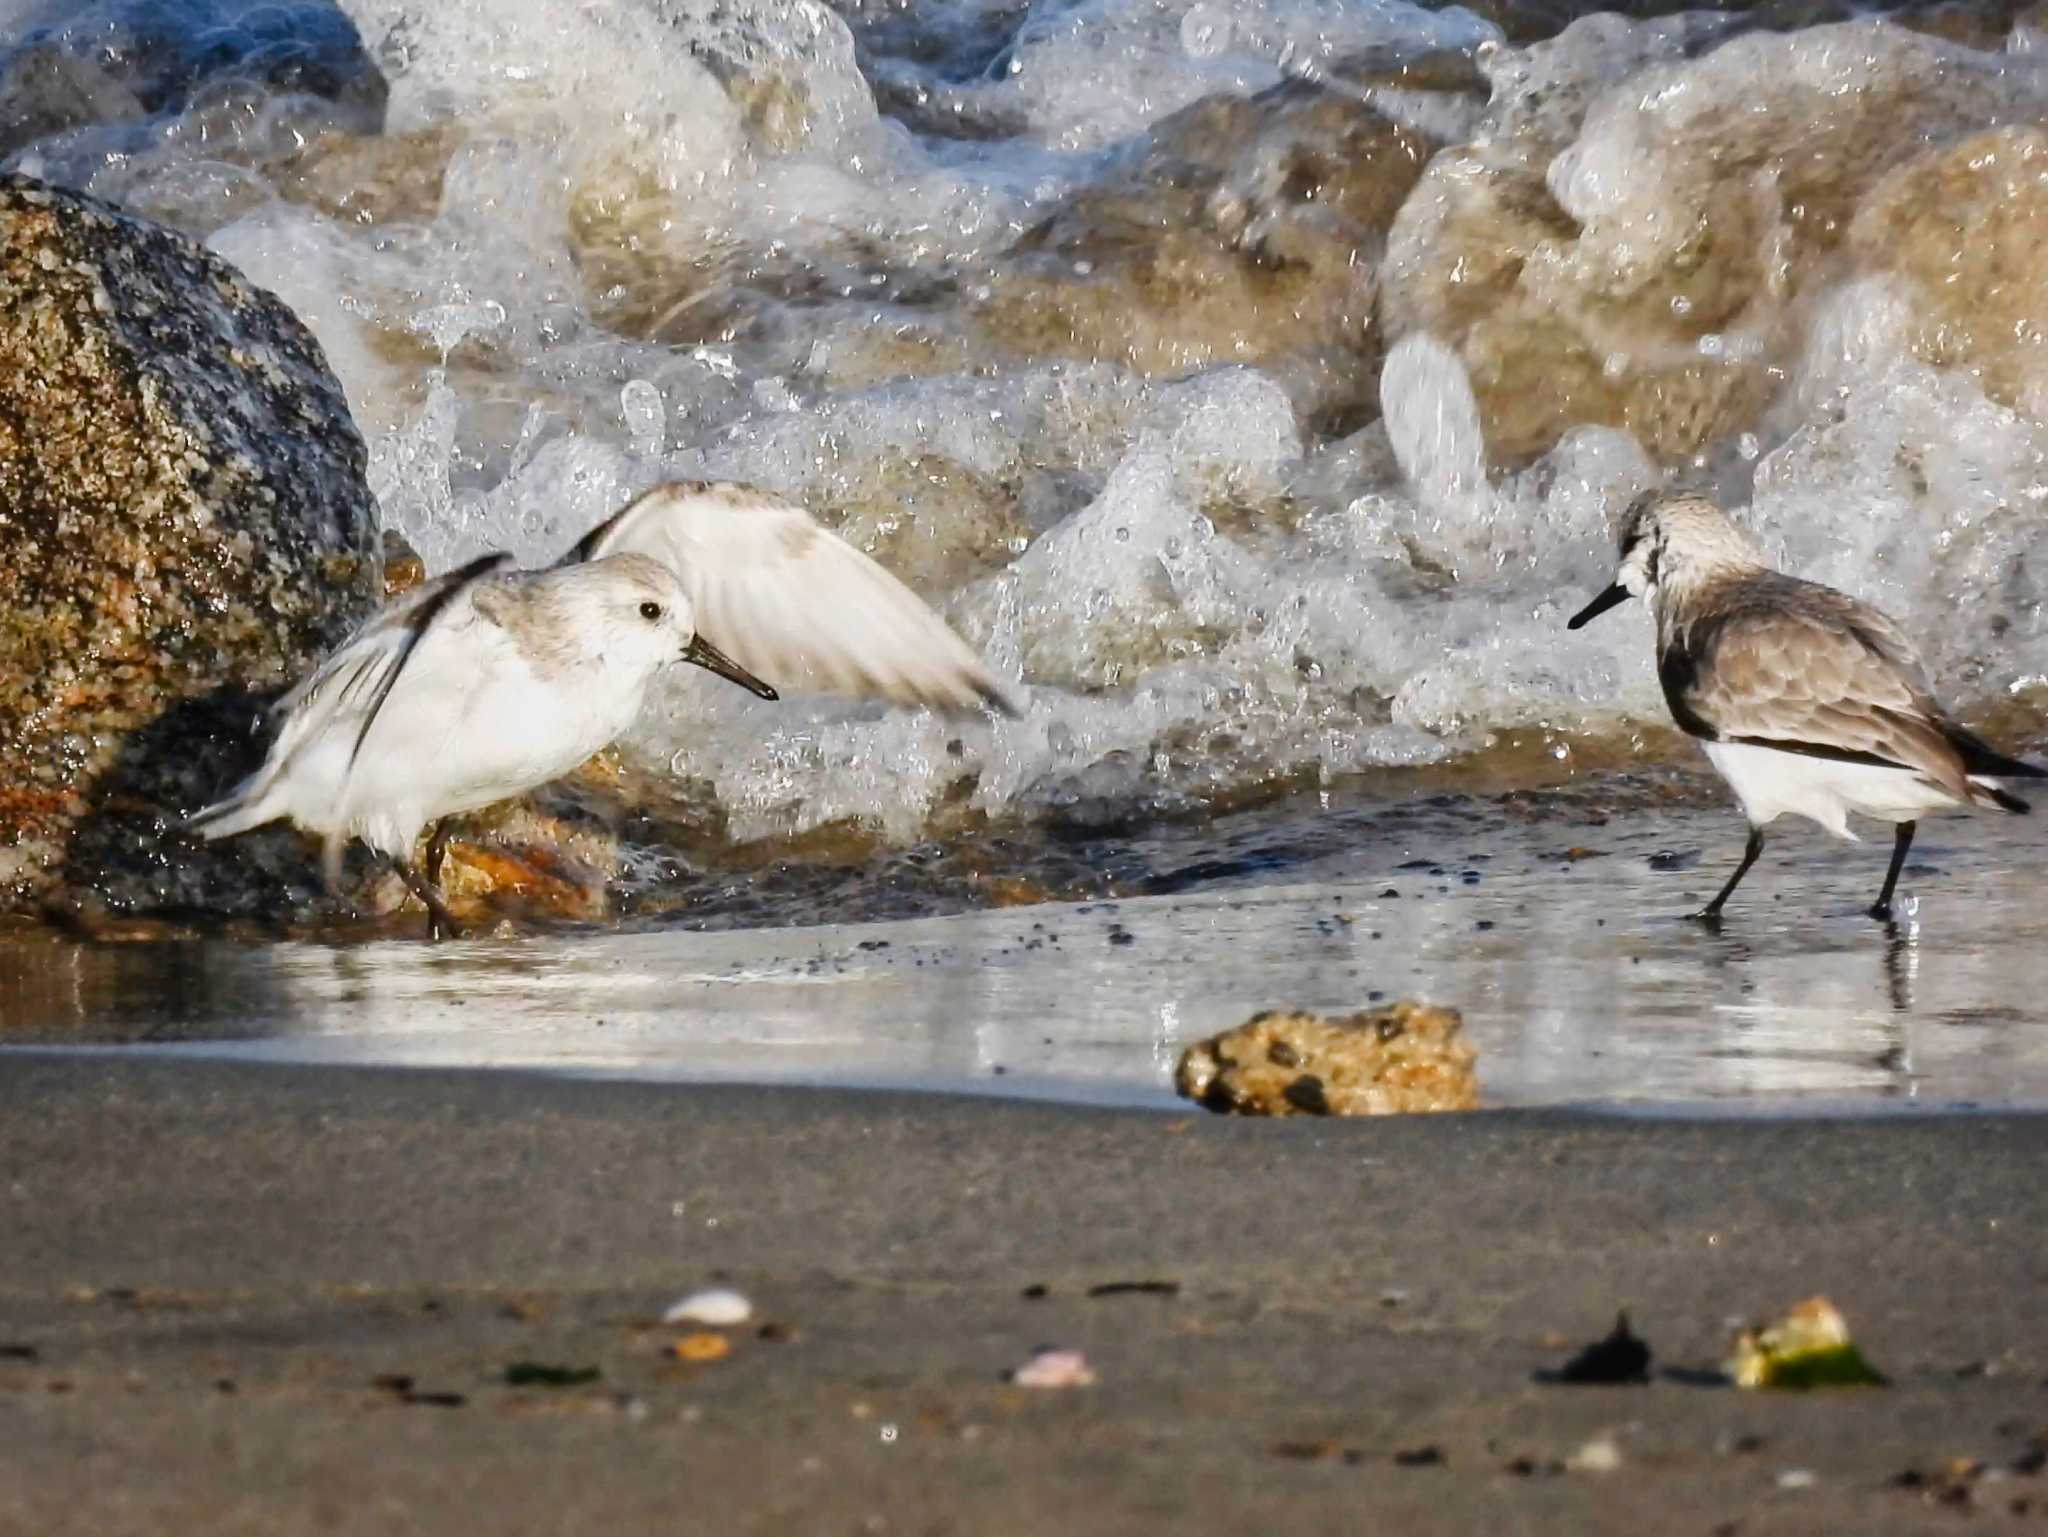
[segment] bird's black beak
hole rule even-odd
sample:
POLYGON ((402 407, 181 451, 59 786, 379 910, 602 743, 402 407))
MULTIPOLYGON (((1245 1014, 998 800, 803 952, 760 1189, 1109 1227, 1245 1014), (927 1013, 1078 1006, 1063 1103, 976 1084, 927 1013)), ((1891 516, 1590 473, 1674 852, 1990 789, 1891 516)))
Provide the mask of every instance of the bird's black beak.
POLYGON ((698 634, 683 653, 683 660, 706 669, 729 680, 766 700, 775 700, 780 697, 775 689, 755 676, 698 634))
POLYGON ((1631 596, 1628 588, 1618 581, 1611 585, 1568 621, 1567 629, 1577 630, 1593 619, 1624 602, 1631 596))

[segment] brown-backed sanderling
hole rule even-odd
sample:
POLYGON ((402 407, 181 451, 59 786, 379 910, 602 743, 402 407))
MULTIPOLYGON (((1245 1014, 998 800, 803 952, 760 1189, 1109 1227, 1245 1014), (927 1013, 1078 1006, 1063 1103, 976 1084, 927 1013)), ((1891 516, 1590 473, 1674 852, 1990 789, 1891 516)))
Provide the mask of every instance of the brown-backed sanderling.
POLYGON ((1622 525, 1616 581, 1568 622, 1573 630, 1632 596, 1648 599, 1656 621, 1658 674, 1672 714, 1735 791, 1751 826, 1744 855, 1728 882, 1697 916, 1713 921, 1763 849, 1763 828, 1784 813, 1804 816, 1846 840, 1850 813, 1896 824, 1891 863, 1871 915, 1887 919, 1919 815, 1962 805, 2027 811, 2000 780, 2048 777, 2048 771, 2000 754, 1951 718, 1935 700, 1913 647, 1887 615, 1836 590, 1771 570, 1752 541, 1712 502, 1697 494, 1652 492, 1633 502, 1622 525))

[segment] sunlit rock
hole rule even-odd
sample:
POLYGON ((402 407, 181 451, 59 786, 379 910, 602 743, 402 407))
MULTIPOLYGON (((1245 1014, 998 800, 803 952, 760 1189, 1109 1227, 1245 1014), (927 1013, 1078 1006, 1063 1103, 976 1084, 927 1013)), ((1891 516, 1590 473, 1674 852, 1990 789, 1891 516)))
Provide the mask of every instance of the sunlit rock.
POLYGON ((1464 1036, 1458 1011, 1405 1000, 1385 1008, 1337 1018, 1281 1010, 1258 1014, 1240 1026, 1187 1048, 1176 1067, 1175 1086, 1181 1095, 1216 1111, 1252 1115, 1368 1115, 1469 1109, 1477 1106, 1476 1051, 1464 1036))
POLYGON ((1500 130, 1438 160, 1403 210, 1390 239, 1386 303, 1391 331, 1429 330, 1467 361, 1495 460, 1515 461, 1542 451, 1568 426, 1590 422, 1626 427, 1659 457, 1676 458, 1750 422, 1770 400, 1779 368, 1796 341, 1796 300, 1829 274, 1862 194, 1912 155, 1988 124, 2022 98, 2023 85, 1989 57, 1879 21, 1818 27, 1788 35, 1752 32, 1697 57, 1661 61, 1683 35, 1595 17, 1528 55, 1585 56, 1579 68, 1540 69, 1521 59, 1494 104, 1500 130))
POLYGON ((1903 275, 1914 282, 1908 336, 1914 354, 1936 366, 1969 368, 1992 399, 2048 419, 2048 271, 2040 257, 2048 247, 2048 133, 2035 126, 2011 126, 1971 136, 1902 165, 1872 189, 1850 226, 1850 246, 1861 267, 1903 275))
POLYGON ((1173 374, 1220 362, 1255 363, 1282 377, 1300 410, 1339 422, 1369 410, 1378 345, 1373 326, 1376 260, 1388 224, 1420 174, 1431 145, 1349 93, 1293 81, 1252 97, 1219 94, 1158 123, 1144 148, 1124 168, 1073 193, 1000 261, 977 313, 984 327, 1003 344, 1032 354, 1117 360, 1150 374, 1173 374))
POLYGON ((817 502, 818 511, 837 532, 868 553, 920 593, 939 597, 1007 562, 1029 535, 1014 497, 969 468, 940 456, 919 454, 881 459, 842 495, 827 495, 817 502))

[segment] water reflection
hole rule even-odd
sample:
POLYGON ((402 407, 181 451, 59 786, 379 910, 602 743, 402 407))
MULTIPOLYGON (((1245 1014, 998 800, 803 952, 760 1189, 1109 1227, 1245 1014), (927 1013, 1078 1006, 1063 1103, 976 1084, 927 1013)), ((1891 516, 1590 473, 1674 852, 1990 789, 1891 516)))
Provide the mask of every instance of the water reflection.
POLYGON ((665 1078, 894 1084, 1169 1104, 1171 1063, 1184 1043, 1274 1004, 1343 1011, 1382 996, 1418 995, 1461 1006, 1480 1046, 1483 1093, 1490 1104, 1589 1102, 2048 1104, 2048 999, 2037 998, 2044 917, 1983 823, 1939 823, 1918 900, 1887 925, 1862 916, 1868 872, 1860 850, 1794 839, 1716 929, 1683 918, 1721 872, 1657 853, 1679 836, 1711 837, 1725 818, 1684 812, 1579 832, 1568 850, 1550 828, 1505 822, 1332 849, 1286 888, 1225 883, 1176 895, 860 925, 705 933, 680 931, 427 945, 183 944, 95 948, 35 937, 0 944, 0 1039, 21 1043, 141 1043, 143 1049, 331 1062, 519 1067, 665 1078))

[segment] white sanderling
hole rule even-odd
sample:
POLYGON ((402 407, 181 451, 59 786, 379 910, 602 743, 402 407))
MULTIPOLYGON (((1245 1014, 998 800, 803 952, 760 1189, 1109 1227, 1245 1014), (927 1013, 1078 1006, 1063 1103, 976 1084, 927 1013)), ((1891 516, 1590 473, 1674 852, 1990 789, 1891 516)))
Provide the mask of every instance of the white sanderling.
POLYGON ((750 487, 729 483, 673 482, 645 492, 584 537, 563 561, 591 560, 629 551, 653 557, 674 570, 689 592, 700 629, 738 662, 783 690, 843 693, 959 711, 985 705, 1009 715, 1018 713, 1009 692, 979 657, 914 593, 873 559, 818 524, 805 508, 750 487))
POLYGON ((985 706, 1016 714, 1010 695, 977 655, 905 585, 797 506, 740 486, 676 483, 651 490, 602 523, 547 572, 507 570, 508 556, 492 555, 410 591, 319 665, 271 711, 280 726, 262 768, 189 824, 211 840, 284 818, 323 836, 330 887, 348 838, 358 837, 392 861, 430 913, 435 934, 455 931, 437 886, 450 818, 541 785, 573 769, 630 727, 654 678, 679 658, 701 665, 770 700, 779 697, 762 672, 791 689, 857 694, 953 711, 985 706), (415 840, 430 823, 434 829, 418 870, 409 861, 415 840))
POLYGON ((507 569, 508 556, 492 555, 418 586, 379 614, 287 694, 271 713, 280 723, 263 765, 221 800, 197 813, 188 825, 213 840, 284 818, 322 836, 329 887, 337 882, 342 849, 355 836, 392 862, 430 912, 434 933, 455 932, 437 888, 449 817, 492 804, 566 774, 631 725, 653 680, 676 660, 693 661, 771 700, 776 693, 698 633, 688 594, 672 570, 645 555, 625 555, 539 573, 507 569), (410 863, 414 841, 430 823, 436 827, 419 870, 410 863))
POLYGON ((1631 504, 1621 530, 1617 580, 1568 622, 1573 630, 1632 596, 1648 598, 1656 620, 1658 675, 1676 723, 1694 737, 1737 796, 1751 825, 1744 856, 1726 884, 1697 916, 1712 921, 1762 852, 1764 827, 1783 814, 1803 815, 1839 837, 1856 841, 1845 820, 1850 813, 1896 824, 1892 860, 1871 916, 1889 919, 1893 895, 1921 814, 1959 806, 1995 806, 2017 814, 2029 807, 2000 786, 2001 779, 2048 777, 2048 771, 2000 754, 1947 715, 1932 694, 1915 651, 1890 617, 1839 591, 1771 570, 1752 541, 1711 502, 1695 494, 1648 493, 1631 504))

